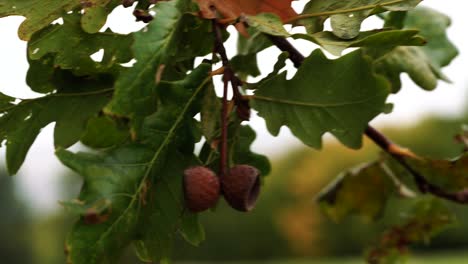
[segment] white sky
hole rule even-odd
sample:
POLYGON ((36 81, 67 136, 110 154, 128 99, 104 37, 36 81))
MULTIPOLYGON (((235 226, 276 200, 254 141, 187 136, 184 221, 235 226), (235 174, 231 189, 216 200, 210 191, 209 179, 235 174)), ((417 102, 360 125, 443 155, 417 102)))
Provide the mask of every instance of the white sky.
MULTIPOLYGON (((460 50, 460 55, 444 71, 448 77, 452 80, 452 84, 440 83, 436 91, 428 92, 416 87, 407 77, 403 75, 404 87, 400 93, 390 97, 389 101, 395 104, 393 113, 389 115, 381 115, 372 122, 377 125, 386 124, 408 124, 427 115, 434 113, 446 115, 457 115, 466 108, 468 80, 467 68, 468 62, 468 39, 465 26, 468 25, 468 17, 466 13, 468 2, 457 0, 425 0, 423 4, 447 14, 452 18, 452 25, 449 30, 449 37, 460 50)), ((32 203, 32 207, 38 211, 43 210, 47 213, 58 208, 57 200, 61 199, 55 188, 60 180, 64 167, 55 159, 52 138, 53 125, 48 125, 36 140, 29 153, 23 166, 15 180, 20 182, 19 189, 32 203)), ((24 19, 19 17, 0 18, 0 91, 6 94, 23 98, 38 96, 31 92, 25 83, 25 78, 28 66, 26 59, 26 43, 18 39, 16 31, 19 25, 24 19)), ((277 155, 288 149, 301 146, 300 142, 292 136, 288 129, 283 128, 278 138, 271 136, 267 131, 263 120, 254 116, 250 123, 258 133, 258 137, 253 145, 253 149, 258 152, 273 156, 277 155)), ((119 8, 111 14, 107 23, 115 32, 126 33, 140 29, 144 24, 140 22, 128 23, 134 20, 130 9, 119 8)), ((270 71, 279 53, 276 49, 272 48, 261 53, 259 59, 266 73, 270 71)), ((306 41, 298 40, 293 42, 305 55, 316 47, 306 41)), ((378 27, 378 20, 370 19, 363 24, 363 30, 378 27)), ((235 44, 232 38, 226 46, 230 57, 235 53, 235 44)), ((293 4, 300 10, 304 1, 298 1, 293 4)), ((4 155, 4 147, 0 152, 0 161, 4 155)))

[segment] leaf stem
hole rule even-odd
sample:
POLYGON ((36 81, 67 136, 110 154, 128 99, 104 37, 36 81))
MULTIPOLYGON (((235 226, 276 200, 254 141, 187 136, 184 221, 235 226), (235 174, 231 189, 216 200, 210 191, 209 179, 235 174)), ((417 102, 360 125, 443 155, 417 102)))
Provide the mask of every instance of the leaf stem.
POLYGON ((223 75, 223 94, 222 103, 221 126, 221 136, 220 165, 220 176, 222 177, 226 175, 227 173, 228 161, 227 157, 228 153, 228 101, 227 97, 228 91, 228 79, 223 75))
POLYGON ((230 64, 223 42, 222 32, 223 26, 217 19, 213 19, 212 22, 215 38, 214 51, 220 55, 223 66, 223 80, 224 86, 222 103, 221 126, 220 163, 220 177, 226 175, 228 167, 228 125, 229 109, 230 109, 227 97, 228 89, 228 84, 231 83, 233 94, 233 99, 238 117, 242 120, 248 120, 250 116, 250 111, 249 102, 241 93, 238 88, 242 86, 242 81, 236 76, 230 64))
MULTIPOLYGON (((426 178, 408 164, 405 158, 407 156, 407 152, 403 151, 401 147, 394 143, 383 134, 376 129, 369 125, 368 125, 364 133, 369 138, 384 151, 392 157, 412 175, 414 180, 417 185, 420 192, 425 193, 429 193, 435 196, 461 204, 468 204, 468 189, 464 189, 458 192, 450 193, 435 185, 426 180, 426 178), (399 150, 401 151, 394 151, 399 150)), ((268 37, 273 44, 277 46, 281 50, 289 53, 289 58, 297 68, 301 66, 305 58, 287 39, 281 37, 268 35, 268 37)))
POLYGON ((229 80, 231 76, 232 72, 226 52, 223 43, 222 36, 222 32, 220 26, 216 20, 212 20, 213 26, 213 31, 215 35, 215 50, 221 57, 222 63, 224 68, 223 81, 223 95, 222 102, 221 125, 221 132, 220 155, 220 161, 219 176, 224 177, 227 173, 227 169, 228 139, 228 101, 227 97, 229 80))

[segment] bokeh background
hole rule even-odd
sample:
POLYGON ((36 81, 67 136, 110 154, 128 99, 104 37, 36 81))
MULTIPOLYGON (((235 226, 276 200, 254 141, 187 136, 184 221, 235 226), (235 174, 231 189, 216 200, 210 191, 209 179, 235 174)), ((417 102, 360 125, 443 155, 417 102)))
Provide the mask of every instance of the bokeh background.
MULTIPOLYGON (((250 123, 259 134, 252 149, 270 157, 273 167, 272 173, 267 177, 256 209, 248 214, 236 213, 221 202, 216 211, 203 214, 202 221, 206 228, 207 239, 200 247, 195 248, 181 241, 177 242, 174 255, 176 262, 209 262, 218 263, 222 261, 262 263, 359 263, 364 248, 377 240, 377 236, 388 224, 384 221, 372 225, 352 216, 341 223, 333 223, 322 215, 314 199, 318 192, 344 170, 376 157, 380 151, 366 140, 363 149, 356 151, 343 148, 332 137, 325 136, 326 144, 321 152, 306 148, 284 127, 277 138, 268 134, 263 120, 255 116, 250 123)), ((74 198, 79 191, 81 183, 80 178, 60 165, 54 156, 52 137, 53 124, 44 129, 32 147, 23 167, 15 177, 9 177, 0 164, 0 262, 46 264, 65 263, 63 244, 67 231, 74 221, 57 202, 74 198)), ((378 116, 372 123, 383 129, 390 138, 422 155, 437 158, 450 158, 460 153, 460 147, 454 140, 454 135, 460 132, 462 123, 468 124, 468 76, 465 71, 468 60, 468 40, 465 27, 468 23, 466 12, 468 5, 465 1, 447 0, 443 1, 427 0, 422 4, 436 9, 449 15, 453 23, 448 33, 450 38, 460 50, 460 56, 444 71, 453 83, 440 83, 436 91, 429 92, 419 89, 403 74, 404 88, 399 94, 389 97, 395 105, 393 114, 378 116)), ((26 58, 26 44, 17 38, 16 31, 23 18, 19 17, 0 18, 0 92, 22 98, 30 98, 40 96, 30 91, 24 82, 28 66, 26 58)), ((451 204, 459 218, 458 226, 443 233, 430 244, 414 248, 417 256, 408 263, 468 263, 468 208, 451 204)), ((127 33, 138 30, 145 25, 140 22, 134 22, 130 9, 119 8, 111 14, 107 26, 118 32, 127 33)), ((262 64, 262 71, 268 74, 279 52, 273 48, 262 52, 259 59, 262 64)), ((293 42, 305 55, 317 47, 300 39, 293 42)), ((230 29, 233 34, 226 45, 230 56, 234 55, 236 33, 230 29)), ((364 30, 381 26, 379 19, 369 19, 363 25, 364 30)), ((124 263, 138 263, 129 250, 124 263)), ((304 1, 295 1, 294 7, 301 11, 304 1)), ((0 163, 4 164, 4 149, 0 149, 0 163)), ((294 68, 288 67, 288 75, 294 74, 294 68)))

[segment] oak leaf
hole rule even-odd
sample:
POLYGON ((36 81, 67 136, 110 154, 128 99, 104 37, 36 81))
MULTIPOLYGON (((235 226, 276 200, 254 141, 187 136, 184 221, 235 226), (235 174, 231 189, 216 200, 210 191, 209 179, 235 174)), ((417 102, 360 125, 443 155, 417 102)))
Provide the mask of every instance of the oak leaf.
MULTIPOLYGON (((196 0, 200 8, 200 13, 203 18, 210 19, 218 18, 217 13, 227 20, 234 20, 243 15, 256 15, 260 13, 273 13, 279 16, 283 22, 284 22, 298 14, 292 9, 291 4, 292 0, 196 0)), ((239 23, 235 26, 241 33, 245 33, 245 27, 239 23)))

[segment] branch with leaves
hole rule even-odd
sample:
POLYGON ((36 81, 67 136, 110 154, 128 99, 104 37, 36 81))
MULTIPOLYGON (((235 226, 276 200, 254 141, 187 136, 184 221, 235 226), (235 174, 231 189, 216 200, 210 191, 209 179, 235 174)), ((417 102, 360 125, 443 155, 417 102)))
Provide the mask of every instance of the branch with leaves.
MULTIPOLYGON (((319 194, 318 202, 332 219, 340 220, 353 212, 375 220, 380 218, 391 196, 413 200, 422 199, 416 191, 459 203, 468 203, 468 172, 466 146, 460 157, 453 160, 433 160, 422 158, 396 145, 368 124, 379 114, 392 112, 387 97, 403 89, 399 74, 407 73, 414 82, 425 90, 434 90, 439 80, 449 81, 442 71, 459 52, 445 35, 451 19, 435 10, 417 6, 421 0, 360 1, 316 0, 308 2, 301 13, 291 7, 292 0, 214 1, 210 0, 130 1, 23 1, 6 0, 0 7, 0 16, 20 15, 26 18, 19 29, 19 37, 28 42, 28 86, 43 97, 23 100, 0 93, 0 142, 6 146, 6 164, 10 174, 16 174, 20 169, 31 146, 43 127, 55 122, 54 141, 57 157, 63 164, 81 175, 84 183, 78 198, 61 204, 78 218, 66 241, 67 262, 81 264, 116 263, 128 245, 133 244, 142 261, 155 262, 168 260, 172 253, 172 245, 178 234, 194 246, 204 241, 204 231, 198 220, 199 213, 213 207, 222 195, 233 209, 245 212, 252 210, 259 195, 262 178, 270 173, 270 164, 265 156, 252 152, 250 146, 257 136, 247 123, 252 107, 265 121, 269 132, 276 136, 284 125, 307 146, 318 149, 322 147, 324 133, 330 133, 348 148, 360 149, 364 133, 387 153, 381 158, 340 176, 337 181, 319 194), (134 19, 148 23, 142 30, 127 35, 115 33, 105 27, 108 15, 119 5, 133 9, 134 19), (256 55, 273 44, 283 51, 270 73, 256 83, 249 83, 249 77, 259 76, 264 65, 256 55), (234 25, 239 33, 237 54, 229 59, 224 44, 229 34, 225 27, 234 25), (303 39, 321 47, 305 57, 288 42, 287 38, 303 39), (384 20, 384 28, 361 32, 361 22, 375 14, 384 20), (293 78, 287 80, 284 68, 289 58, 298 69, 293 78), (216 97, 214 75, 223 75, 223 97, 216 97), (78 142, 90 148, 91 152, 72 152, 66 149, 78 142), (285 29, 284 24, 305 27, 306 33, 292 34, 285 29), (197 64, 194 60, 211 54, 213 59, 197 64), (330 18, 332 31, 324 31, 324 21, 330 18), (99 51, 103 52, 103 60, 94 60, 92 55, 99 51), (194 154, 194 146, 202 141, 201 153, 194 154), (324 49, 338 58, 331 60, 325 56, 324 49), (212 69, 219 59, 224 66, 212 69), (349 47, 357 50, 342 55, 349 47), (232 90, 232 99, 228 98, 229 86, 232 90), (61 17, 64 23, 53 23, 61 17)), ((449 213, 434 199, 421 203, 421 213, 385 233, 382 241, 367 258, 371 264, 396 250, 403 254, 409 244, 420 240, 452 222, 449 213), (412 237, 412 226, 417 228, 417 235, 412 237)), ((457 139, 466 143, 466 134, 457 139)))
MULTIPOLYGON (((454 193, 450 193, 435 185, 426 180, 426 178, 408 164, 405 158, 407 157, 419 159, 416 155, 410 151, 399 146, 391 141, 383 134, 373 127, 369 125, 365 131, 365 135, 370 138, 373 142, 397 161, 414 177, 414 180, 418 186, 419 190, 423 193, 430 193, 436 196, 459 203, 464 204, 468 203, 468 189, 464 189, 461 191, 454 193)), ((288 52, 290 58, 296 67, 300 67, 302 64, 305 58, 290 42, 283 38, 269 35, 269 39, 280 49, 283 51, 288 52)))

